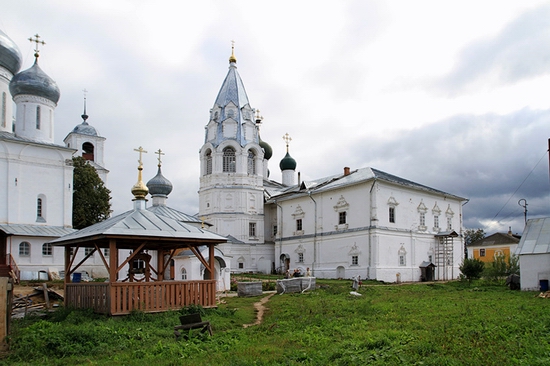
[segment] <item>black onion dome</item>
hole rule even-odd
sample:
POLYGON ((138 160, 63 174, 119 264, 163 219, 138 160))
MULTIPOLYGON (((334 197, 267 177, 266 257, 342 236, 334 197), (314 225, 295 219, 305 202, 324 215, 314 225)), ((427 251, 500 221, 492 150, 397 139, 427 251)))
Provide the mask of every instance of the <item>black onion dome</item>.
POLYGON ((279 165, 281 170, 281 171, 288 170, 295 170, 297 165, 296 160, 290 156, 291 155, 287 152, 285 156, 281 161, 279 165))
POLYGON ((4 33, 0 29, 0 67, 4 67, 14 75, 20 70, 22 62, 22 57, 19 49, 15 43, 4 33))
POLYGON ((266 142, 260 139, 259 145, 264 151, 264 159, 268 160, 272 157, 273 151, 271 146, 266 142))
POLYGON ((19 95, 26 94, 43 97, 57 104, 60 97, 60 91, 54 80, 49 77, 46 73, 44 73, 38 65, 37 60, 36 60, 32 67, 15 75, 10 83, 10 91, 13 97, 19 95))
POLYGON ((173 188, 172 183, 166 178, 162 174, 160 165, 158 169, 157 175, 147 182, 147 186, 149 190, 149 194, 154 197, 155 196, 168 196, 171 192, 173 188))

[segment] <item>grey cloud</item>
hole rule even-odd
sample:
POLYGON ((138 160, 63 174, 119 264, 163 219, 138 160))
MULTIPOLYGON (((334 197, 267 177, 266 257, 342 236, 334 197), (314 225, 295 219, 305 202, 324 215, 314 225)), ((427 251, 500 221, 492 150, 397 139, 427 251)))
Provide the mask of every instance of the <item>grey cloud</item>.
POLYGON ((483 83, 498 85, 513 83, 523 80, 546 74, 550 72, 550 24, 550 5, 544 5, 520 15, 517 19, 504 28, 499 34, 494 37, 472 43, 459 54, 457 63, 450 73, 432 83, 436 89, 452 94, 458 94, 478 87, 483 83))

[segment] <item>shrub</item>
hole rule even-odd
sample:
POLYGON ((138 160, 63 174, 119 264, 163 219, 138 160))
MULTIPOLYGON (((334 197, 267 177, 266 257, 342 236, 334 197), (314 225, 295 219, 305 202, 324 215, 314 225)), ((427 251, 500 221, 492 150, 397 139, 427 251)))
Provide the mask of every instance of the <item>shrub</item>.
POLYGON ((463 276, 470 284, 472 280, 480 278, 483 272, 484 268, 484 262, 478 259, 473 259, 465 258, 459 268, 463 276))

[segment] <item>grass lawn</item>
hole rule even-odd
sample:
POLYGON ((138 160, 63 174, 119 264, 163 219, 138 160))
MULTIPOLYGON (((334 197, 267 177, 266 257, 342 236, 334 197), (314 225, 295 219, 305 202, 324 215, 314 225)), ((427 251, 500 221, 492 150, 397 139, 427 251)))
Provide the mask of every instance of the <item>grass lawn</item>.
POLYGON ((135 313, 129 316, 109 318, 84 311, 58 310, 47 319, 29 318, 12 322, 11 353, 0 362, 7 365, 203 365, 504 365, 550 365, 550 299, 539 298, 532 292, 510 291, 504 287, 456 282, 427 284, 382 285, 368 282, 359 291, 363 296, 350 295, 351 281, 317 280, 318 289, 307 293, 275 295, 265 304, 268 308, 261 325, 243 328, 243 324, 253 323, 255 318, 253 304, 261 298, 227 297, 218 309, 202 309, 203 318, 212 322, 214 337, 193 333, 188 340, 175 341, 173 329, 184 310, 158 314, 135 313))

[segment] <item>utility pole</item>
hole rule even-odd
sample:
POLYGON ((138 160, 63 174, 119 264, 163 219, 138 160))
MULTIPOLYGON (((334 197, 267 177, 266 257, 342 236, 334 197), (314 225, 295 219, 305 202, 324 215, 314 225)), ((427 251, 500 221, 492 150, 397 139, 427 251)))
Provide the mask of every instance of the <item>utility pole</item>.
POLYGON ((518 201, 518 205, 519 205, 524 208, 524 218, 525 224, 526 226, 527 216, 527 204, 528 206, 526 199, 523 199, 523 198, 518 201), (522 203, 523 200, 523 205, 522 203))

